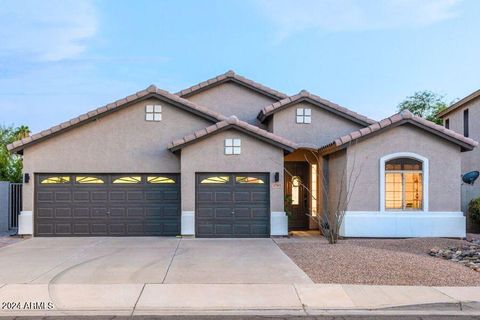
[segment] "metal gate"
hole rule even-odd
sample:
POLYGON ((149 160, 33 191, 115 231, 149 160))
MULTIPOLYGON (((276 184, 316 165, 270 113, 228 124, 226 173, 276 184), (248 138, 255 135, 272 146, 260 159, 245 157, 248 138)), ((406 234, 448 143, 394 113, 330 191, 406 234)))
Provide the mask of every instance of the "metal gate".
POLYGON ((18 217, 22 209, 22 183, 11 183, 9 186, 9 228, 10 230, 18 228, 18 217))

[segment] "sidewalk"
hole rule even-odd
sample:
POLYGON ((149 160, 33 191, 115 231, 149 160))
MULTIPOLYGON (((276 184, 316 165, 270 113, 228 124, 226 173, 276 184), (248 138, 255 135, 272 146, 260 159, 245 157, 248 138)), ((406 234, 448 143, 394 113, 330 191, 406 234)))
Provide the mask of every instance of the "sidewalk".
POLYGON ((9 284, 0 286, 0 302, 2 306, 0 316, 61 315, 136 315, 189 314, 243 314, 298 315, 333 314, 340 312, 356 314, 369 313, 389 313, 457 314, 480 315, 480 287, 424 287, 378 286, 322 284, 304 284, 300 285, 286 284, 143 284, 9 284), (5 302, 13 303, 6 307, 14 310, 5 310, 5 302))

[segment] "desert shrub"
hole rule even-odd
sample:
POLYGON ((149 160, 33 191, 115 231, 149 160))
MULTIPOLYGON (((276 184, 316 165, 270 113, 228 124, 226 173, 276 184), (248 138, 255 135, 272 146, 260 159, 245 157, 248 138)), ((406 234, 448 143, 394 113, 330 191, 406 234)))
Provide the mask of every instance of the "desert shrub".
POLYGON ((479 222, 480 220, 480 197, 473 199, 469 202, 468 208, 468 212, 472 220, 479 222))

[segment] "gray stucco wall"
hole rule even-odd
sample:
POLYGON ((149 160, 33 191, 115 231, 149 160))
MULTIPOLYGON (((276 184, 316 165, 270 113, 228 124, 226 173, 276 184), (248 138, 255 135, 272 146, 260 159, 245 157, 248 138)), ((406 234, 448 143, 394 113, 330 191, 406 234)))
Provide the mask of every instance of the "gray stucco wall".
POLYGON ((381 208, 379 202, 380 186, 380 158, 386 155, 399 152, 412 152, 429 159, 429 211, 452 211, 456 212, 460 211, 460 203, 461 193, 460 188, 461 158, 460 147, 422 130, 409 125, 403 125, 389 130, 353 145, 347 149, 347 160, 348 174, 352 171, 353 165, 361 171, 349 204, 348 211, 377 211, 381 208))
MULTIPOLYGON (((444 121, 449 118, 450 124, 450 129, 455 131, 463 135, 463 113, 465 109, 469 109, 469 137, 480 142, 480 99, 478 98, 468 103, 445 116, 444 121)), ((468 152, 463 152, 461 156, 462 160, 462 174, 475 170, 480 171, 480 148, 478 147, 473 150, 468 152)), ((462 198, 461 205, 463 213, 467 213, 468 204, 472 199, 480 197, 480 181, 477 181, 475 186, 466 185, 462 185, 462 198)), ((467 230, 473 232, 480 232, 480 223, 471 220, 467 214, 467 230)))
MULTIPOLYGON (((469 109, 469 137, 477 141, 480 141, 480 99, 475 99, 447 115, 443 120, 450 119, 450 129, 455 131, 463 135, 464 134, 463 121, 463 113, 465 109, 469 109)), ((480 170, 480 149, 478 147, 471 151, 462 153, 462 173, 474 170, 480 170)))
POLYGON ((307 102, 300 102, 280 111, 276 112, 273 116, 272 132, 298 143, 306 143, 315 145, 319 147, 329 143, 336 138, 350 133, 361 128, 362 126, 332 113, 324 110, 307 102), (312 111, 311 124, 300 124, 296 123, 296 108, 310 108, 312 111))
POLYGON ((0 232, 4 232, 8 231, 9 227, 9 188, 10 182, 0 181, 0 232))
POLYGON ((182 149, 181 154, 182 180, 182 211, 194 211, 195 207, 195 172, 204 172, 208 173, 213 172, 235 172, 270 173, 270 183, 274 181, 273 173, 280 172, 280 187, 275 189, 270 185, 270 199, 271 211, 275 211, 279 212, 284 211, 283 190, 283 150, 254 138, 237 130, 231 129, 216 134, 194 144, 189 145, 182 149), (241 139, 241 155, 224 155, 224 140, 228 138, 237 138, 241 139))
POLYGON ((226 116, 236 115, 240 119, 249 123, 262 127, 265 127, 260 124, 256 118, 261 109, 266 106, 278 100, 273 99, 242 86, 231 82, 227 82, 198 93, 187 98, 189 100, 200 105, 207 107, 212 110, 216 111, 226 116))
MULTIPOLYGON (((90 123, 26 148, 24 152, 24 173, 77 173, 82 172, 131 173, 180 173, 180 159, 166 148, 171 141, 211 124, 203 119, 169 104, 155 99, 143 101, 90 123), (162 104, 162 122, 145 122, 145 108, 146 104, 162 104)), ((23 191, 23 210, 30 212, 33 208, 33 189, 34 183, 33 178, 28 184, 24 184, 23 191)))
POLYGON ((347 185, 346 176, 347 154, 346 150, 342 150, 328 156, 326 160, 326 165, 328 166, 327 173, 328 184, 327 189, 328 196, 327 197, 327 202, 326 204, 330 214, 334 213, 336 209, 342 209, 339 206, 339 198, 340 200, 340 204, 345 204, 345 199, 347 185))

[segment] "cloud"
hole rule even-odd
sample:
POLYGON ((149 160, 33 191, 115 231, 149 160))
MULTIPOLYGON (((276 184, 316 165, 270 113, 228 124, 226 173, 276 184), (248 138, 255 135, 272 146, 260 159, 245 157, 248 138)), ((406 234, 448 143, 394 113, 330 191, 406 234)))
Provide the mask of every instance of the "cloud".
POLYGON ((314 30, 330 32, 358 31, 405 28, 412 28, 426 26, 456 17, 458 13, 458 5, 461 0, 379 0, 375 1, 355 0, 255 0, 255 4, 263 15, 277 26, 279 39, 283 39, 293 34, 307 30, 314 30))
POLYGON ((12 57, 35 61, 59 61, 77 57, 87 49, 87 41, 96 34, 98 24, 95 8, 90 0, 77 1, 73 0, 50 0, 46 1, 26 0, 21 1, 11 0, 2 0, 0 7, 0 57, 12 57))

